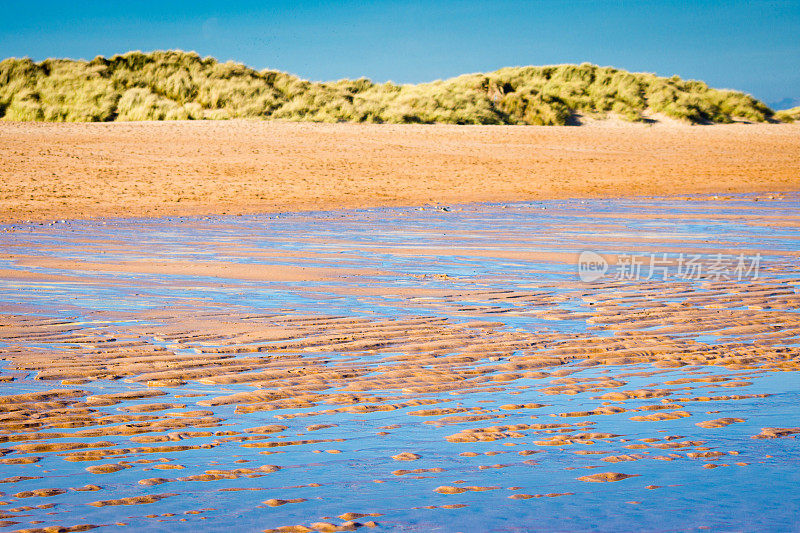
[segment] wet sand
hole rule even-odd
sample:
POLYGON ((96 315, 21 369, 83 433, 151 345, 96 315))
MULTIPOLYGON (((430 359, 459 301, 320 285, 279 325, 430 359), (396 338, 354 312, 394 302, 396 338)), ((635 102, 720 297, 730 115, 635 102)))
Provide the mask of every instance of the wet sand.
POLYGON ((693 529, 792 528, 800 507, 797 403, 800 399, 800 263, 800 195, 772 193, 746 196, 521 202, 491 205, 450 205, 447 209, 394 208, 233 217, 80 221, 52 225, 20 224, 1 234, 0 286, 0 528, 26 530, 48 527, 187 531, 225 529, 234 521, 246 531, 459 530, 558 530, 693 529), (734 255, 760 256, 758 275, 738 279, 707 266, 734 255), (620 270, 632 254, 665 258, 663 275, 630 277, 620 270), (575 262, 588 249, 609 260, 609 272, 591 283, 580 280, 575 262), (678 271, 682 254, 696 255, 706 268, 692 277, 678 271))
POLYGON ((531 199, 798 191, 800 187, 800 124, 686 126, 674 123, 649 125, 603 121, 580 127, 306 124, 249 121, 189 122, 85 124, 21 123, 0 122, 0 222, 98 217, 229 214, 474 202, 518 201, 531 199))

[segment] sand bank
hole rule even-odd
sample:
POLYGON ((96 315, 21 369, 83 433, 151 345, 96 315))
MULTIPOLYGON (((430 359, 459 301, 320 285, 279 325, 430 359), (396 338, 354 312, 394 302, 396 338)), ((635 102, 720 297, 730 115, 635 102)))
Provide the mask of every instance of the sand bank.
POLYGON ((795 191, 800 187, 800 125, 742 125, 689 126, 671 123, 650 125, 604 121, 581 127, 316 124, 238 121, 223 121, 54 124, 50 123, 0 123, 0 221, 69 219, 103 216, 143 216, 229 214, 443 203, 489 202, 553 198, 795 191))

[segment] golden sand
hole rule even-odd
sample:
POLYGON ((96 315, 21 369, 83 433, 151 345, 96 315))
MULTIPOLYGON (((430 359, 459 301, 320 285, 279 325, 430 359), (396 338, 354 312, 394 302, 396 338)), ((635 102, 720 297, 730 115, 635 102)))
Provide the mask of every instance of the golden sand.
POLYGON ((54 124, 0 122, 0 221, 71 219, 93 217, 229 214, 439 203, 510 201, 550 198, 796 191, 800 185, 800 125, 785 124, 692 126, 675 124, 642 125, 608 121, 582 127, 314 124, 237 121, 54 124))

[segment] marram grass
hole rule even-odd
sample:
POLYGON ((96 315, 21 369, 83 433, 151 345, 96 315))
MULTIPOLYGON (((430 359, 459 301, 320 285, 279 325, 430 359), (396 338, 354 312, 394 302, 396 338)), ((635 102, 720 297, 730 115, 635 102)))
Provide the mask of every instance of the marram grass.
POLYGON ((98 57, 90 61, 50 59, 37 63, 25 58, 0 60, 0 119, 15 121, 90 121, 254 118, 302 121, 335 122, 486 124, 564 125, 572 123, 577 115, 601 117, 615 115, 631 121, 642 121, 656 113, 693 123, 726 123, 739 120, 758 122, 796 118, 797 113, 779 115, 749 95, 735 91, 709 88, 705 83, 625 71, 588 64, 505 68, 489 73, 468 74, 446 80, 414 85, 377 84, 365 78, 332 82, 309 82, 283 72, 268 70, 258 71, 234 62, 223 63, 180 51, 158 51, 149 53, 131 52, 109 58, 98 57))
POLYGON ((791 122, 800 121, 800 106, 798 106, 793 108, 784 110, 778 111, 774 115, 777 120, 785 122, 791 122))

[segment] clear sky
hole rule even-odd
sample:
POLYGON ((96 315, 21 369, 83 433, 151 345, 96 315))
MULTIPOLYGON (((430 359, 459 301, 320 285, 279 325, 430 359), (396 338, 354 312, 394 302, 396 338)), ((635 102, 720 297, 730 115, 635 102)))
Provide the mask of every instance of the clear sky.
POLYGON ((6 0, 0 23, 0 57, 26 56, 39 60, 49 57, 85 58, 134 50, 176 49, 191 50, 223 60, 234 59, 257 69, 276 68, 316 81, 365 76, 377 81, 417 82, 509 66, 583 62, 704 80, 713 86, 743 90, 771 104, 786 98, 800 98, 800 0, 756 1, 601 1, 582 0, 538 2, 444 0, 431 2, 391 0, 322 2, 306 0, 284 1, 152 1, 112 2, 93 0, 83 2, 6 0))

